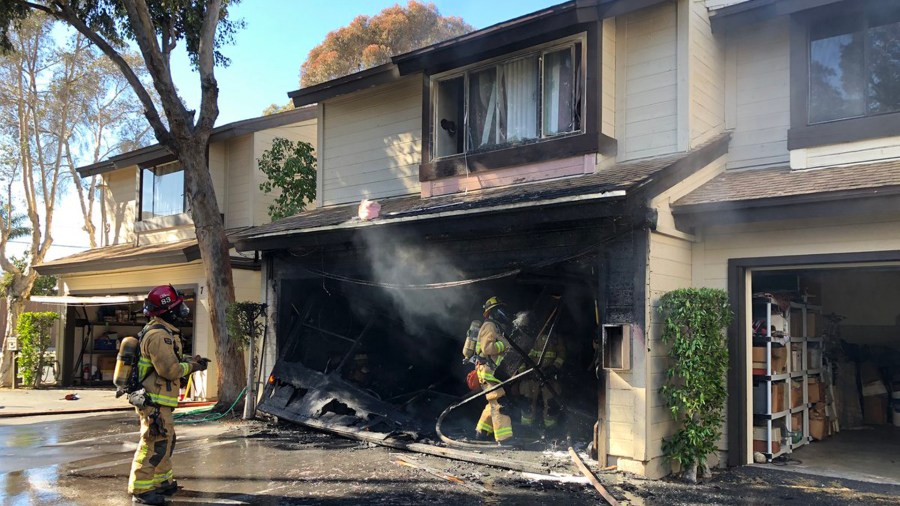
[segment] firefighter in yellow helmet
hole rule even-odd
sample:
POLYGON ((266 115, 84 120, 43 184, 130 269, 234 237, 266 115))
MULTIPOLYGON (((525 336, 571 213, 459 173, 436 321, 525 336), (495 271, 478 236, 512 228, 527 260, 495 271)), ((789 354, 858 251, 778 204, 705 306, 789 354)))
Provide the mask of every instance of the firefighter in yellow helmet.
MULTIPOLYGON (((544 429, 553 429, 558 424, 561 407, 553 392, 562 392, 557 376, 564 365, 566 358, 566 350, 564 341, 557 335, 550 337, 548 343, 548 336, 543 333, 536 338, 528 356, 540 369, 550 386, 543 384, 540 378, 533 373, 523 378, 519 386, 519 392, 527 401, 521 412, 521 424, 526 427, 534 426, 540 414, 544 429), (544 353, 541 359, 542 349, 544 353)), ((524 371, 527 367, 523 365, 518 372, 524 371)))
MULTIPOLYGON (((494 374, 504 357, 509 346, 504 337, 502 325, 510 321, 505 312, 506 308, 505 304, 496 297, 491 297, 483 304, 483 315, 485 319, 479 330, 475 349, 476 361, 476 371, 479 383, 484 391, 501 382, 494 374)), ((503 387, 486 394, 487 403, 476 426, 476 436, 480 439, 485 439, 491 435, 499 444, 513 437, 511 418, 507 413, 503 401, 505 394, 503 387)))
POLYGON ((141 504, 165 504, 165 496, 174 494, 178 488, 173 475, 171 458, 176 440, 172 414, 178 403, 179 381, 194 372, 206 369, 209 360, 201 357, 182 357, 180 337, 175 323, 189 315, 189 309, 185 303, 183 295, 170 285, 161 285, 150 291, 144 302, 144 313, 151 318, 140 334, 140 358, 138 362, 138 377, 143 388, 129 395, 129 400, 135 407, 140 419, 140 440, 133 460, 127 491, 132 494, 133 502, 141 504))

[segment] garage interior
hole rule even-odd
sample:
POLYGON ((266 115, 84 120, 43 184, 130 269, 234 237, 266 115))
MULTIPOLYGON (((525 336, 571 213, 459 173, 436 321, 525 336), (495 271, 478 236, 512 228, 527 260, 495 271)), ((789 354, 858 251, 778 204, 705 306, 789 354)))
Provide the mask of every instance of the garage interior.
POLYGON ((900 484, 900 366, 900 265, 869 266, 848 265, 825 268, 784 268, 751 270, 751 294, 752 358, 750 385, 752 392, 752 442, 754 462, 822 475, 900 484))

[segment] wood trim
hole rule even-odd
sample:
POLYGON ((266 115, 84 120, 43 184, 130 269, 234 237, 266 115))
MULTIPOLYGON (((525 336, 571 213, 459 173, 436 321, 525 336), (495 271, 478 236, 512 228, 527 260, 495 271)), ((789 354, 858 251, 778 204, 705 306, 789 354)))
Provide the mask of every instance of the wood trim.
POLYGON ((791 219, 836 218, 857 216, 866 217, 885 215, 894 215, 900 211, 900 187, 881 187, 861 190, 853 190, 803 195, 791 197, 779 197, 746 201, 730 201, 688 206, 679 206, 673 209, 677 229, 686 232, 703 225, 727 225, 743 223, 774 222, 791 219))
POLYGON ((728 31, 742 29, 750 25, 778 17, 783 16, 840 2, 845 0, 751 0, 745 2, 715 10, 710 12, 710 20, 712 31, 716 34, 728 31))
POLYGON ((397 66, 392 63, 388 63, 336 79, 287 93, 289 98, 291 98, 295 107, 313 104, 341 95, 396 81, 401 77, 397 66))
POLYGON ((745 303, 745 275, 746 267, 731 259, 728 263, 728 277, 727 282, 729 303, 735 317, 727 330, 729 361, 729 367, 726 377, 729 393, 726 405, 728 434, 727 438, 728 444, 727 466, 732 467, 743 465, 748 461, 747 446, 748 433, 746 427, 746 420, 749 415, 744 396, 749 385, 749 376, 744 368, 746 361, 746 346, 742 346, 741 329, 747 329, 747 316, 743 310, 745 303))
POLYGON ((501 168, 576 156, 597 152, 600 145, 598 136, 589 132, 580 134, 540 141, 525 145, 520 145, 479 153, 458 155, 420 164, 419 169, 419 181, 424 182, 450 177, 488 171, 501 168))
MULTIPOLYGON (((585 70, 585 86, 584 95, 585 103, 584 133, 567 135, 554 138, 536 140, 528 144, 504 147, 479 153, 467 153, 434 160, 432 156, 433 100, 431 96, 430 75, 425 75, 423 84, 422 145, 422 162, 419 167, 419 181, 424 182, 472 173, 593 153, 615 154, 617 141, 601 133, 602 111, 602 27, 600 21, 567 26, 563 31, 545 32, 543 36, 521 41, 522 47, 495 48, 489 51, 496 56, 535 46, 580 33, 586 33, 585 47, 587 55, 584 62, 585 70)), ((450 69, 429 69, 428 74, 450 69)), ((463 66, 460 60, 456 60, 454 66, 463 66)))
MULTIPOLYGON (((845 143, 875 138, 893 136, 897 134, 900 121, 900 112, 854 118, 841 119, 825 123, 809 124, 809 71, 809 25, 817 20, 841 15, 847 12, 862 12, 865 8, 862 2, 854 3, 842 2, 843 4, 813 12, 798 12, 790 17, 790 109, 791 127, 788 131, 788 150, 845 143)), ((838 3, 838 0, 814 0, 805 2, 811 4, 807 9, 838 3)))
MULTIPOLYGON (((900 112, 884 114, 876 116, 854 118, 825 123, 809 125, 794 122, 794 92, 792 84, 792 108, 791 118, 793 126, 788 130, 788 149, 791 150, 826 145, 831 145, 884 137, 896 136, 900 130, 900 112)), ((803 114, 807 112, 804 101, 803 114)), ((793 64, 792 66, 792 83, 793 79, 793 64)))

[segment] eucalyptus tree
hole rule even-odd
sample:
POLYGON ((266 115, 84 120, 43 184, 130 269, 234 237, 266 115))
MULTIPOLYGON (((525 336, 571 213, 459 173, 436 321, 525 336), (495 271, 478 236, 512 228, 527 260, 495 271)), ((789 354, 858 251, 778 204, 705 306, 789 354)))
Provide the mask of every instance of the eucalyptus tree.
POLYGON ((206 277, 211 324, 217 349, 219 408, 230 406, 239 396, 245 371, 243 352, 239 344, 228 338, 224 312, 235 299, 228 242, 220 215, 206 156, 209 138, 218 114, 218 86, 215 74, 215 66, 227 65, 228 61, 219 51, 221 45, 230 42, 242 23, 228 19, 228 7, 238 0, 170 0, 163 2, 136 0, 0 0, 0 43, 9 46, 10 36, 29 13, 39 11, 69 25, 87 38, 114 63, 131 86, 143 107, 145 116, 158 142, 172 152, 184 168, 186 189, 206 277), (198 111, 189 109, 181 99, 172 76, 172 54, 182 43, 199 75, 200 103, 198 111), (149 90, 123 55, 129 41, 138 47, 159 99, 158 107, 149 90))

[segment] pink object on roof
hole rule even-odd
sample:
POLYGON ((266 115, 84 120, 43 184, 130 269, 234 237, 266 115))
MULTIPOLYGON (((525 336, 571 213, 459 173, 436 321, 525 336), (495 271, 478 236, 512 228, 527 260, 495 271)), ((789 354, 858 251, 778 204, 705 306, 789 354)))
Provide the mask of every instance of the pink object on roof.
POLYGON ((373 201, 365 199, 359 204, 358 216, 361 220, 366 221, 377 218, 380 212, 381 206, 377 201, 373 201))

